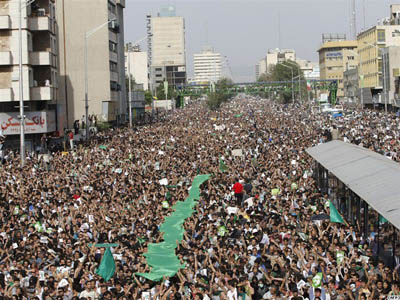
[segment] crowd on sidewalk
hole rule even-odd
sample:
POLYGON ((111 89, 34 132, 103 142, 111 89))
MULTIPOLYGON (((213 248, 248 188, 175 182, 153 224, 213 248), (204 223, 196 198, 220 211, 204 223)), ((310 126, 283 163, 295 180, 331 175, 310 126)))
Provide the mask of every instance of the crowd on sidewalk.
POLYGON ((177 111, 166 121, 129 130, 121 128, 99 133, 91 145, 68 152, 53 153, 49 168, 43 168, 36 157, 29 157, 25 168, 20 168, 18 154, 8 154, 0 173, 0 299, 68 300, 73 299, 214 299, 218 300, 279 299, 341 300, 350 299, 385 299, 389 295, 399 295, 399 265, 387 265, 374 255, 374 239, 364 239, 355 224, 332 223, 328 220, 312 221, 311 216, 329 213, 328 195, 320 192, 313 178, 312 161, 304 149, 331 139, 341 139, 376 151, 395 161, 400 161, 399 121, 394 115, 371 111, 357 112, 336 119, 323 115, 310 113, 305 107, 279 105, 266 100, 236 99, 214 113, 200 103, 177 111), (144 256, 148 244, 163 241, 159 228, 175 203, 187 197, 191 182, 197 174, 212 174, 212 178, 201 186, 201 196, 194 214, 186 220, 184 237, 175 253, 186 267, 173 276, 154 283, 137 274, 151 271, 144 256), (112 249, 116 265, 115 275, 107 282, 95 273, 105 251, 95 243, 115 243, 120 245, 112 249), (222 160, 227 170, 219 168, 222 160))

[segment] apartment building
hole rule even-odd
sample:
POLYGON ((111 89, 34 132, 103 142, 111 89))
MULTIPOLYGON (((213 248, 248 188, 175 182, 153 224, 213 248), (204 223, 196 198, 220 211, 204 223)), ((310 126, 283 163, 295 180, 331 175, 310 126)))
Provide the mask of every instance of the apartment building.
POLYGON ((23 5, 21 10, 22 22, 22 61, 23 95, 19 91, 19 12, 19 0, 10 0, 8 1, 0 1, 0 121, 2 134, 9 136, 7 140, 18 142, 18 134, 20 134, 19 109, 20 96, 24 100, 25 114, 25 129, 27 145, 27 149, 31 149, 34 142, 44 133, 50 133, 62 129, 62 125, 57 124, 56 113, 60 104, 57 98, 58 59, 57 42, 57 26, 55 16, 55 0, 38 0, 30 5, 23 5))
POLYGON ((75 120, 81 121, 85 115, 85 108, 84 35, 88 33, 87 45, 88 55, 87 65, 88 69, 88 83, 89 115, 95 115, 99 122, 121 123, 127 121, 127 104, 125 82, 125 57, 124 32, 124 18, 123 13, 125 6, 125 0, 58 0, 56 8, 59 36, 60 75, 59 82, 59 98, 65 103, 65 113, 68 127, 71 128, 75 120))
POLYGON ((266 58, 264 58, 260 60, 256 66, 256 80, 258 80, 261 75, 267 73, 267 65, 266 58))
POLYGON ((319 55, 320 79, 324 80, 329 79, 337 80, 338 86, 337 97, 341 98, 345 97, 344 96, 343 73, 349 69, 356 68, 358 64, 357 49, 357 41, 340 40, 336 41, 328 41, 323 44, 318 51, 319 55))
POLYGON ((212 82, 217 82, 222 76, 222 57, 220 53, 216 53, 212 48, 207 48, 200 53, 194 54, 194 81, 199 84, 206 84, 212 82))
POLYGON ((142 85, 144 90, 147 91, 149 87, 148 68, 148 57, 147 52, 141 50, 139 46, 132 46, 131 44, 127 44, 125 51, 125 71, 127 79, 130 71, 131 78, 137 85, 142 85))
MULTIPOLYGON (((384 72, 382 55, 385 51, 388 53, 396 53, 393 51, 388 52, 387 48, 400 46, 400 5, 391 5, 391 18, 379 21, 378 24, 358 34, 357 39, 359 55, 360 65, 359 69, 360 75, 363 79, 363 86, 371 93, 375 103, 379 103, 383 104, 384 100, 383 81, 383 72, 384 72)), ((388 104, 393 104, 393 90, 392 92, 388 104)), ((390 76, 386 76, 388 80, 386 83, 388 87, 392 84, 389 81, 390 76)), ((394 57, 390 61, 395 62, 394 57)), ((396 54, 396 59, 398 58, 396 54)))
POLYGON ((276 48, 278 49, 272 49, 268 50, 266 57, 267 72, 270 72, 272 67, 273 67, 278 64, 282 63, 289 60, 294 61, 296 60, 296 54, 295 50, 291 49, 280 49, 276 48))
POLYGON ((150 74, 150 89, 154 92, 157 87, 167 81, 170 86, 175 87, 186 84, 187 79, 186 62, 185 33, 185 23, 183 17, 176 16, 175 6, 162 7, 156 18, 148 14, 147 18, 148 54, 149 62, 148 62, 150 74))

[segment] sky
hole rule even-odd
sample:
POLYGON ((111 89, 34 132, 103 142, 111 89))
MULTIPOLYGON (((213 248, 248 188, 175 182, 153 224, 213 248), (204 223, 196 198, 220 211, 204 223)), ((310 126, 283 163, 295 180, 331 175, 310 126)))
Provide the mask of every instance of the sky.
MULTIPOLYGON (((345 33, 350 39, 350 0, 180 0, 126 0, 125 19, 125 42, 135 42, 146 36, 146 15, 151 14, 155 16, 161 6, 170 5, 175 5, 177 16, 185 17, 186 31, 186 55, 188 74, 188 78, 193 77, 193 54, 200 52, 206 45, 211 46, 218 52, 227 57, 226 65, 230 65, 231 73, 228 67, 224 68, 227 76, 231 74, 235 82, 250 82, 255 80, 255 64, 264 57, 268 49, 281 48, 294 49, 298 58, 318 61, 317 50, 321 44, 323 33, 345 33)), ((364 27, 364 18, 366 29, 376 24, 378 19, 389 17, 390 9, 390 4, 400 4, 400 0, 356 0, 357 32, 361 31, 364 27), (365 2, 365 15, 363 4, 365 2)), ((146 40, 141 43, 142 50, 146 50, 146 40)))

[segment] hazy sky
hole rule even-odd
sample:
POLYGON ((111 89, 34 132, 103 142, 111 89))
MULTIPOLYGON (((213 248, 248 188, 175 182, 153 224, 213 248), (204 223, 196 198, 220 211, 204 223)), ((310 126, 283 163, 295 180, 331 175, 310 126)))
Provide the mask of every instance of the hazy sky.
MULTIPOLYGON (((199 52, 207 43, 212 46, 223 55, 228 57, 232 72, 235 81, 255 81, 255 64, 264 56, 268 49, 277 47, 295 49, 298 57, 314 61, 318 61, 317 50, 321 43, 321 33, 346 33, 350 38, 350 0, 212 0, 126 0, 125 21, 125 42, 135 42, 146 35, 146 14, 156 15, 160 7, 164 5, 175 5, 178 16, 184 16, 186 25, 186 45, 188 72, 188 76, 192 78, 193 70, 193 53, 199 52), (279 18, 280 20, 280 44, 279 39, 279 18)), ((365 19, 366 27, 376 24, 377 19, 381 19, 389 16, 390 4, 400 3, 399 0, 357 0, 357 31, 361 30, 364 26, 363 2, 365 2, 365 19)), ((146 42, 142 42, 142 48, 146 50, 146 42)))

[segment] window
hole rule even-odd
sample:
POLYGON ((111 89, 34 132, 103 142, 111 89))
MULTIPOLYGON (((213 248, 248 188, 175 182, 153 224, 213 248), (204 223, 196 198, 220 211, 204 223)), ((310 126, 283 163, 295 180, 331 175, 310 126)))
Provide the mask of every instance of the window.
POLYGON ((155 71, 162 71, 162 68, 156 68, 155 71))
POLYGON ((385 42, 385 30, 378 30, 377 33, 378 37, 377 38, 378 42, 385 42))
POLYGON ((118 67, 117 63, 110 61, 110 71, 113 72, 118 72, 118 67))
POLYGON ((114 15, 116 12, 116 8, 115 4, 109 1, 108 2, 108 8, 109 12, 113 13, 114 15))
POLYGON ((348 56, 348 60, 354 60, 354 56, 348 56))
POLYGON ((117 44, 111 41, 109 41, 109 50, 112 52, 117 52, 117 44))

